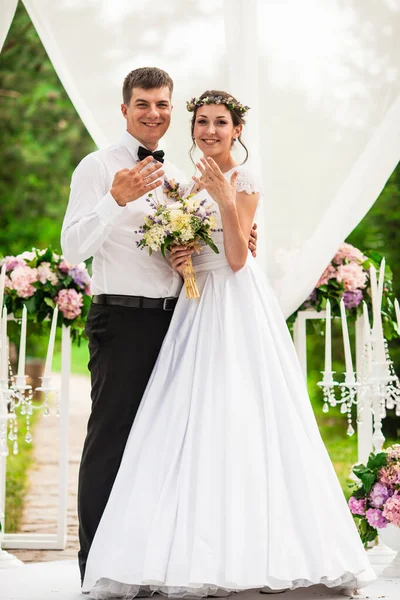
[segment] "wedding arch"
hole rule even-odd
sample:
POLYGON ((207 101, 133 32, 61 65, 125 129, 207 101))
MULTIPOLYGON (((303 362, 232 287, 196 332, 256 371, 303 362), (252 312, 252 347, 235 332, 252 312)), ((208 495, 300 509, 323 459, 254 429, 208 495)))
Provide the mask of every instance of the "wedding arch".
MULTIPOLYGON (((287 0, 281 3, 271 0, 172 0, 117 1, 92 0, 82 3, 75 0, 23 0, 24 4, 61 81, 89 132, 98 146, 103 147, 117 139, 124 126, 119 110, 121 81, 126 73, 137 66, 156 65, 167 70, 175 80, 173 124, 164 145, 171 160, 191 172, 187 151, 189 146, 189 120, 185 108, 185 100, 210 88, 225 88, 251 107, 248 120, 247 137, 253 164, 262 179, 265 192, 263 212, 260 216, 260 259, 272 280, 285 316, 289 316, 305 299, 338 246, 363 217, 375 201, 400 157, 400 83, 398 59, 400 44, 400 3, 396 0, 328 0, 322 3, 311 0, 287 0)), ((0 44, 4 43, 18 0, 3 0, 3 18, 0 27, 0 44)))

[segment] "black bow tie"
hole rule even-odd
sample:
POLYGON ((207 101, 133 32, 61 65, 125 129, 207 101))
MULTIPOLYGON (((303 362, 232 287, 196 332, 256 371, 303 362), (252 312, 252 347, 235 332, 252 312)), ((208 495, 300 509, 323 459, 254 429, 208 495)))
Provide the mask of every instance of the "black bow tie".
POLYGON ((164 161, 164 155, 165 155, 164 151, 160 150, 152 152, 149 150, 141 146, 139 146, 138 151, 138 157, 140 161, 148 157, 148 156, 152 156, 156 161, 163 163, 164 161))

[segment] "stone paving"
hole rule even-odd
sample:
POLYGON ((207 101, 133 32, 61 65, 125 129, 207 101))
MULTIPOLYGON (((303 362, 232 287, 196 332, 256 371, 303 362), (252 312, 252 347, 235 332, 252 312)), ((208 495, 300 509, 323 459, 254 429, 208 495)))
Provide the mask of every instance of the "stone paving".
MULTIPOLYGON (((56 516, 58 497, 58 453, 59 436, 58 432, 59 420, 53 408, 49 417, 42 416, 34 431, 34 466, 29 475, 29 489, 26 499, 22 521, 19 532, 56 533, 56 516)), ((70 381, 69 453, 68 494, 67 517, 67 544, 65 550, 8 550, 15 556, 24 562, 41 562, 76 558, 78 547, 77 492, 78 471, 83 443, 86 431, 86 425, 90 410, 90 380, 88 376, 82 376, 72 375, 70 381)), ((55 374, 55 379, 59 385, 60 376, 55 374)))

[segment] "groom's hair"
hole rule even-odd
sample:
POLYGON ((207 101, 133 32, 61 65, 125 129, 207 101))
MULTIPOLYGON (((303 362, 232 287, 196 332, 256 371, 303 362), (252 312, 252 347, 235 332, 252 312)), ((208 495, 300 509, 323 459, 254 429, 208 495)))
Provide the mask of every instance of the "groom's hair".
POLYGON ((173 82, 170 76, 164 71, 158 68, 152 67, 142 67, 144 68, 139 68, 132 71, 125 77, 123 85, 123 100, 124 104, 129 105, 131 98, 133 88, 150 89, 165 87, 168 87, 170 91, 170 95, 172 95, 173 89, 173 82))

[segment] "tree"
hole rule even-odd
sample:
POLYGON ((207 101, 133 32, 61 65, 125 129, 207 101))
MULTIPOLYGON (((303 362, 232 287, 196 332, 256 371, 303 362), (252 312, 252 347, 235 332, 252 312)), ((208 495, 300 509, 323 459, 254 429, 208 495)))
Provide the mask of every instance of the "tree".
POLYGON ((24 7, 20 1, 0 58, 0 113, 3 143, 0 152, 0 255, 17 254, 34 246, 39 248, 51 245, 56 249, 60 247, 60 230, 69 195, 69 185, 72 171, 84 156, 96 148, 60 82, 24 7))

